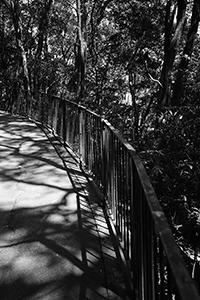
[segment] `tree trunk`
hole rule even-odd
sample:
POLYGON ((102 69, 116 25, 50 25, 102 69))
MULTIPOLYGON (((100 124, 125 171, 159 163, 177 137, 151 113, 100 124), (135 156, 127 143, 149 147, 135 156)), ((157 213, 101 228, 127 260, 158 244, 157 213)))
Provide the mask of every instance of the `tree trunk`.
POLYGON ((18 50, 20 55, 20 62, 22 66, 23 72, 24 81, 24 85, 26 104, 26 111, 27 115, 29 115, 31 110, 31 91, 30 86, 29 75, 27 59, 26 53, 23 45, 22 38, 22 22, 20 14, 20 7, 19 2, 18 0, 14 0, 11 2, 9 2, 5 0, 1 1, 4 3, 8 10, 11 16, 13 22, 17 47, 18 50))
POLYGON ((46 0, 42 11, 41 14, 40 22, 39 26, 38 41, 37 48, 35 56, 37 60, 41 58, 43 47, 44 49, 44 43, 47 35, 47 31, 49 22, 49 15, 50 11, 53 1, 53 0, 46 1, 48 0, 46 0))
POLYGON ((180 62, 176 79, 173 92, 172 103, 173 106, 177 106, 181 105, 181 99, 184 93, 185 84, 187 80, 187 70, 190 59, 192 55, 193 47, 194 43, 197 33, 198 27, 200 20, 200 1, 198 0, 194 0, 192 15, 190 27, 187 36, 186 44, 183 53, 183 55, 180 62))
POLYGON ((158 102, 158 106, 165 106, 170 104, 170 100, 171 76, 173 66, 175 58, 184 27, 186 15, 186 10, 187 0, 177 0, 177 7, 172 8, 172 1, 168 0, 166 7, 165 30, 164 60, 162 69, 160 82, 161 84, 158 102), (172 37, 172 31, 175 17, 176 13, 176 9, 178 9, 176 27, 174 33, 172 37))
POLYGON ((77 21, 78 25, 77 34, 76 53, 76 57, 77 63, 76 61, 77 67, 78 76, 77 89, 77 96, 79 102, 83 97, 84 90, 85 70, 86 65, 87 47, 86 41, 84 37, 84 34, 86 30, 86 15, 85 6, 82 10, 81 7, 81 0, 77 0, 77 21), (84 10, 84 13, 81 12, 84 10))
MULTIPOLYGON (((35 61, 33 69, 33 93, 36 100, 40 99, 39 93, 42 86, 42 85, 39 78, 40 76, 40 62, 43 52, 45 57, 46 57, 48 51, 47 46, 47 32, 49 24, 49 16, 51 8, 53 4, 53 0, 45 0, 45 2, 40 14, 40 17, 38 31, 38 39, 37 48, 35 54, 35 61)), ((43 87, 42 90, 44 93, 46 89, 46 86, 43 87)))
POLYGON ((136 75, 135 71, 133 74, 130 70, 129 73, 129 86, 132 99, 133 115, 134 116, 133 123, 133 143, 134 147, 137 147, 139 140, 139 112, 138 105, 136 102, 135 88, 136 86, 136 75))
POLYGON ((30 115, 31 111, 31 90, 30 86, 29 75, 27 59, 26 53, 23 45, 22 38, 22 21, 20 15, 20 13, 19 2, 15 0, 14 3, 13 7, 13 11, 12 15, 15 31, 17 47, 18 47, 21 57, 22 61, 22 65, 24 78, 24 87, 25 91, 26 107, 26 111, 27 115, 30 115))

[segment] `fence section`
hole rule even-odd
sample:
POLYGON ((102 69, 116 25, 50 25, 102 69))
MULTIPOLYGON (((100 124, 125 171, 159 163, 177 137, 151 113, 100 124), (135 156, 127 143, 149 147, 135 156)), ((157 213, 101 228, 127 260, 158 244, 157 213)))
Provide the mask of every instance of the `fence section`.
POLYGON ((150 299, 155 300, 172 299, 189 300, 187 299, 200 300, 195 284, 191 278, 186 268, 180 252, 176 245, 167 221, 141 161, 133 149, 106 120, 75 103, 52 96, 43 94, 36 109, 32 110, 32 118, 41 122, 42 124, 50 126, 65 142, 69 143, 73 150, 77 152, 81 160, 92 173, 97 184, 102 191, 109 211, 110 211, 130 272, 133 282, 134 290, 136 291, 137 299, 142 300, 150 299))

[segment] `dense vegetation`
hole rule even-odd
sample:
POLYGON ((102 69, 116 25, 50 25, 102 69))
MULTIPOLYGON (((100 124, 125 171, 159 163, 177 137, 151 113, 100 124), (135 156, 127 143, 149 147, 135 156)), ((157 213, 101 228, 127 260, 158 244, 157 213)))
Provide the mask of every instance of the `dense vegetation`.
POLYGON ((43 92, 52 93, 79 102, 105 116, 135 147, 143 160, 153 184, 175 234, 178 243, 182 246, 186 244, 197 252, 199 244, 200 204, 200 107, 199 103, 200 87, 200 37, 199 33, 200 9, 199 0, 74 0, 0 0, 0 94, 1 106, 11 110, 24 104, 28 112, 31 106, 37 105, 38 93, 43 92))

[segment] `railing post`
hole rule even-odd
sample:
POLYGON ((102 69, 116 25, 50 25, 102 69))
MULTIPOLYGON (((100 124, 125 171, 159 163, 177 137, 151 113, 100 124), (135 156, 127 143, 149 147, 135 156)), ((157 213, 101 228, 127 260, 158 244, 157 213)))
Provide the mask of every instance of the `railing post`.
POLYGON ((61 135, 65 143, 66 139, 66 108, 65 101, 64 99, 60 100, 62 101, 62 104, 61 111, 62 109, 61 114, 62 112, 61 121, 61 135))
POLYGON ((16 110, 16 111, 18 115, 20 114, 20 110, 21 100, 20 95, 17 96, 16 110))
POLYGON ((85 121, 81 107, 79 107, 79 152, 80 158, 82 162, 85 162, 85 139, 84 141, 85 137, 85 121))
POLYGON ((132 277, 136 275, 137 273, 137 263, 135 255, 136 251, 137 229, 136 210, 136 204, 135 206, 136 200, 135 195, 136 197, 135 189, 136 191, 135 173, 134 162, 132 157, 130 157, 130 162, 129 160, 130 166, 130 187, 131 191, 130 194, 130 220, 131 240, 131 252, 130 254, 131 266, 130 268, 132 273, 131 274, 132 277), (133 270, 136 270, 136 271, 133 275, 133 270))
POLYGON ((51 128, 52 127, 52 123, 53 111, 54 107, 53 106, 52 96, 50 95, 48 95, 48 103, 49 101, 48 110, 48 124, 51 128))
MULTIPOLYGON (((42 103, 37 108, 40 114, 38 118, 41 119, 41 115, 44 114, 45 118, 42 122, 51 122, 51 126, 56 133, 60 127, 60 108, 61 110, 61 132, 63 139, 69 138, 68 143, 79 152, 81 161, 86 165, 91 167, 94 174, 100 183, 100 187, 103 191, 104 197, 109 203, 109 210, 113 207, 117 219, 116 224, 119 230, 121 236, 120 247, 124 252, 126 258, 131 260, 130 264, 131 278, 133 282, 131 286, 131 290, 136 290, 138 300, 152 299, 177 299, 186 300, 191 299, 200 300, 198 292, 193 281, 189 275, 182 258, 179 250, 176 245, 163 211, 152 187, 143 165, 139 157, 135 154, 135 150, 130 146, 106 120, 75 103, 70 101, 65 101, 55 97, 52 97, 51 101, 45 99, 43 103, 44 107, 41 112, 42 103), (47 108, 50 112, 48 118, 46 118, 47 108), (94 169, 94 163, 97 159, 97 163, 94 169)), ((50 97, 48 96, 42 95, 42 97, 50 97)))
POLYGON ((53 117, 53 128, 56 133, 57 129, 57 125, 58 113, 58 100, 54 97, 53 96, 53 101, 54 105, 52 106, 54 106, 53 117))
POLYGON ((44 104, 46 96, 46 94, 41 94, 41 104, 40 102, 41 106, 41 118, 40 122, 41 122, 43 126, 44 124, 44 109, 45 105, 44 104))
POLYGON ((108 155, 106 147, 107 145, 107 137, 105 124, 103 118, 101 122, 102 124, 102 141, 101 145, 102 149, 102 180, 103 190, 104 198, 107 199, 108 187, 108 173, 108 168, 107 170, 108 164, 108 155))

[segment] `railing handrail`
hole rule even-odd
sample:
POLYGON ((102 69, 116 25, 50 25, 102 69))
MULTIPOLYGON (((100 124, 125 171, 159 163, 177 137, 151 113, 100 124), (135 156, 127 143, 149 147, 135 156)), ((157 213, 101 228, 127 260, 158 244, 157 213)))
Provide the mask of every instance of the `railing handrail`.
POLYGON ((50 97, 54 97, 56 99, 60 100, 65 101, 72 104, 77 106, 78 107, 83 109, 92 115, 99 117, 102 117, 100 116, 96 113, 85 107, 81 104, 73 101, 71 100, 67 100, 63 98, 56 95, 49 94, 47 93, 41 92, 41 94, 46 95, 50 97))
POLYGON ((86 165, 94 172, 98 183, 103 187, 105 195, 110 202, 111 207, 115 216, 116 224, 122 237, 123 247, 127 257, 131 260, 131 271, 138 273, 133 279, 139 283, 133 283, 138 291, 138 300, 155 299, 163 299, 200 300, 200 298, 195 283, 189 274, 182 257, 181 252, 176 243, 171 230, 161 206, 142 162, 135 150, 107 120, 77 103, 51 95, 43 94, 43 99, 41 102, 41 112, 38 117, 38 111, 32 113, 33 119, 40 119, 43 123, 52 127, 65 140, 72 145, 73 143, 77 148, 77 139, 79 144, 77 149, 86 165), (166 289, 171 290, 166 297, 166 289), (177 293, 175 297, 174 287, 177 293))
MULTIPOLYGON (((168 222, 152 185, 148 176, 145 168, 139 156, 136 151, 122 136, 119 131, 112 126, 107 120, 103 118, 102 120, 113 132, 116 136, 124 145, 130 153, 136 165, 137 171, 140 175, 141 182, 146 194, 146 198, 152 214, 159 235, 162 241, 172 271, 177 278, 177 283, 179 287, 182 297, 181 299, 187 299, 192 296, 190 295, 192 287, 195 295, 196 293, 196 288, 194 284, 193 280, 188 280, 188 271, 181 266, 184 264, 182 259, 181 252, 176 244, 168 222), (186 287, 183 291, 183 282, 186 287), (173 257, 171 256, 173 252, 173 257)), ((81 107, 86 110, 88 110, 83 106, 81 107)), ((198 300, 200 298, 197 292, 198 300)))
POLYGON ((176 284, 179 290, 181 298, 187 300, 193 295, 195 299, 200 299, 200 297, 196 289, 194 282, 189 274, 182 257, 181 252, 176 243, 166 217, 163 211, 160 203, 153 188, 149 178, 143 164, 142 164, 141 160, 138 155, 134 155, 134 160, 137 167, 137 170, 140 175, 142 185, 146 193, 146 198, 152 214, 155 224, 157 230, 160 237, 162 241, 163 247, 166 253, 170 267, 173 273, 176 280, 176 284))
MULTIPOLYGON (((146 198, 150 209, 159 235, 161 239, 171 268, 177 280, 177 284, 180 290, 181 298, 187 300, 191 297, 191 293, 199 299, 200 299, 193 281, 190 277, 186 268, 182 268, 184 264, 181 253, 176 243, 168 223, 167 219, 165 215, 148 176, 145 168, 139 156, 136 151, 121 135, 118 130, 113 127, 106 119, 101 119, 113 132, 116 136, 124 145, 130 153, 133 159, 137 169, 137 171, 140 176, 141 182, 144 190, 146 194, 146 198)), ((82 106, 83 109, 87 109, 86 108, 82 106)))

